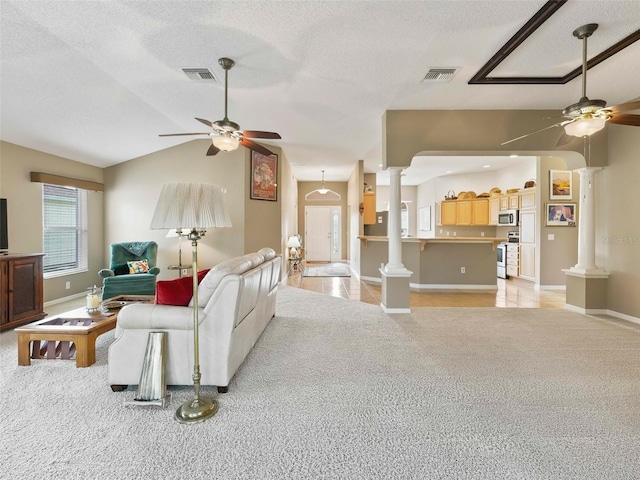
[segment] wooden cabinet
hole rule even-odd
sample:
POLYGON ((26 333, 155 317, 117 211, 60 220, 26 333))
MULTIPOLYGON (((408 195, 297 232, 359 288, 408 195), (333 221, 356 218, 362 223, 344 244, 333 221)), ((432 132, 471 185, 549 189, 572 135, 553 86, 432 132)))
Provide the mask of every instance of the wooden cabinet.
POLYGON ((499 207, 500 211, 508 210, 509 208, 509 206, 508 197, 505 195, 499 197, 499 207))
POLYGON ((472 201, 468 200, 461 201, 456 201, 456 224, 464 226, 465 225, 471 225, 472 223, 473 210, 472 205, 472 201))
POLYGON ((515 194, 510 194, 507 196, 508 202, 508 208, 509 210, 516 209, 520 208, 520 197, 519 193, 513 193, 515 194))
POLYGON ((527 244, 521 244, 520 247, 520 276, 527 279, 531 280, 535 280, 536 271, 535 266, 535 245, 527 244))
POLYGON ((453 201, 445 201, 441 203, 441 210, 440 215, 441 225, 456 225, 457 219, 457 202, 453 201))
POLYGON ((488 217, 488 225, 498 225, 498 214, 500 210, 500 197, 497 197, 489 199, 488 204, 488 210, 489 208, 488 217))
POLYGON ((371 225, 376 224, 376 204, 375 193, 371 192, 364 192, 364 208, 363 219, 365 225, 371 225))
POLYGON ((520 276, 527 279, 535 281, 536 273, 536 213, 534 208, 530 210, 520 210, 520 276))
POLYGON ((535 189, 526 189, 521 191, 520 196, 520 209, 534 208, 536 205, 536 194, 535 189))
POLYGON ((489 225, 489 199, 477 199, 472 202, 472 225, 489 225))
POLYGON ((44 318, 46 314, 43 310, 43 264, 42 260, 43 254, 34 254, 30 255, 12 255, 0 256, 0 331, 44 318))
POLYGON ((507 243, 506 271, 507 275, 516 277, 520 275, 520 245, 517 243, 507 243))

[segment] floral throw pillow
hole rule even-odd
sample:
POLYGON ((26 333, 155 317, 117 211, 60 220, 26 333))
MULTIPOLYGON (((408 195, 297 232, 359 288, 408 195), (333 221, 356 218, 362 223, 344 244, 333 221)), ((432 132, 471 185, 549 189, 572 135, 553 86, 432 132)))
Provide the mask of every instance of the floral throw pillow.
POLYGON ((148 259, 142 259, 144 260, 127 262, 129 269, 129 273, 132 274, 143 273, 147 273, 149 269, 148 259))

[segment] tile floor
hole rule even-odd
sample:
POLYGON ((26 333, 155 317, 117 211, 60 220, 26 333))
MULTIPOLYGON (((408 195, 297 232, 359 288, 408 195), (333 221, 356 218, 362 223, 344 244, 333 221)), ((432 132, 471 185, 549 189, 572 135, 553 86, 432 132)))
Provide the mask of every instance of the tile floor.
MULTIPOLYGON (((536 290, 530 282, 517 279, 498 279, 497 290, 458 290, 410 291, 410 306, 415 307, 493 307, 528 308, 565 308, 565 290, 536 290)), ((379 283, 358 280, 354 277, 303 277, 302 271, 291 271, 286 281, 287 285, 307 290, 377 305, 381 304, 381 287, 379 283)))

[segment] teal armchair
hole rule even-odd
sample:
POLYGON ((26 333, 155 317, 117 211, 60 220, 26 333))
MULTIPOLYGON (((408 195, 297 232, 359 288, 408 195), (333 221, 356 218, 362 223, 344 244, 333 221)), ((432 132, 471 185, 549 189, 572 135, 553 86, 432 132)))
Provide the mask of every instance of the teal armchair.
POLYGON ((102 300, 121 295, 155 295, 156 287, 156 279, 160 269, 156 266, 158 246, 156 242, 125 242, 111 244, 110 249, 111 257, 109 269, 103 269, 99 271, 99 276, 103 279, 102 300), (131 273, 131 269, 138 270, 139 273, 131 273))

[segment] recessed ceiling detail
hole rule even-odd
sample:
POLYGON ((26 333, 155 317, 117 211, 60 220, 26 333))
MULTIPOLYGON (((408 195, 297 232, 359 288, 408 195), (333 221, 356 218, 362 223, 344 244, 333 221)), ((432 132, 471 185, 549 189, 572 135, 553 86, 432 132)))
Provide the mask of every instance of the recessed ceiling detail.
POLYGON ((425 76, 422 81, 423 83, 428 82, 447 82, 451 80, 455 75, 458 72, 459 68, 450 68, 430 68, 425 76))
MULTIPOLYGON (((489 85, 502 84, 565 84, 578 76, 582 73, 582 65, 559 77, 487 77, 491 72, 512 53, 547 20, 569 0, 549 0, 481 69, 469 80, 469 84, 489 85)), ((640 30, 637 30, 594 57, 587 61, 587 70, 599 64, 640 39, 640 30)))
POLYGON ((182 70, 187 76, 187 77, 193 81, 218 83, 217 79, 211 71, 207 68, 182 68, 182 70))

